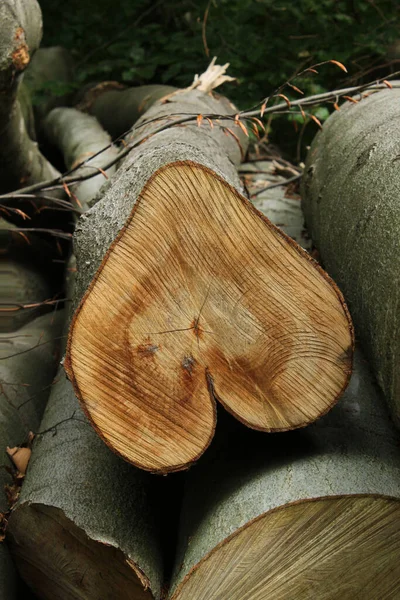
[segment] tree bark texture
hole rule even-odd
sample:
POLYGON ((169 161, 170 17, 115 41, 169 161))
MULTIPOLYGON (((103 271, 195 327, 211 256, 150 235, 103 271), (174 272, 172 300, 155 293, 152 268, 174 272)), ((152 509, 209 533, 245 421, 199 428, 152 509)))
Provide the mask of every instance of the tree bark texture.
POLYGON ((45 48, 38 48, 24 73, 23 79, 22 88, 26 88, 31 99, 40 96, 34 106, 34 112, 36 127, 39 131, 37 136, 41 138, 41 128, 44 119, 52 109, 63 106, 68 106, 71 101, 71 93, 67 87, 74 82, 74 67, 72 58, 70 54, 65 48, 58 46, 45 48), (62 87, 66 88, 65 93, 60 93, 62 87))
POLYGON ((111 139, 98 122, 96 118, 81 112, 73 108, 55 108, 48 115, 44 122, 44 131, 47 141, 58 148, 62 153, 67 169, 71 169, 94 156, 88 163, 78 169, 75 174, 84 175, 98 172, 99 174, 77 184, 71 185, 71 190, 77 198, 78 206, 84 213, 88 208, 88 203, 97 193, 105 182, 107 177, 111 177, 116 170, 116 165, 108 169, 106 173, 99 171, 103 165, 117 156, 118 152, 117 148, 111 145, 111 139), (110 146, 106 151, 97 154, 108 146, 110 146))
POLYGON ((132 126, 156 101, 175 92, 177 88, 171 86, 161 85, 148 85, 130 88, 126 88, 115 82, 106 82, 97 85, 87 90, 79 100, 77 108, 95 116, 107 132, 111 135, 112 139, 119 137, 128 131, 132 126))
POLYGON ((28 2, 21 0, 4 0, 0 6, 0 26, 2 32, 0 46, 0 135, 1 142, 0 157, 0 191, 4 193, 32 183, 36 183, 56 176, 58 172, 44 157, 40 152, 36 143, 31 140, 27 131, 20 103, 18 99, 18 90, 21 80, 21 75, 27 67, 33 54, 39 46, 42 33, 42 22, 40 8, 35 0, 28 2))
POLYGON ((28 472, 19 501, 9 520, 8 538, 21 575, 39 596, 50 600, 76 598, 91 600, 110 598, 141 600, 160 597, 163 573, 158 538, 151 507, 151 476, 128 465, 115 456, 95 434, 80 409, 72 387, 61 367, 57 376, 39 433, 35 442, 28 472))
POLYGON ((374 94, 356 104, 349 102, 329 118, 323 129, 316 137, 308 154, 302 191, 303 205, 307 224, 314 242, 328 271, 338 283, 349 303, 356 328, 380 385, 389 403, 394 420, 400 427, 400 304, 399 300, 400 278, 400 206, 398 196, 400 141, 400 90, 392 89, 374 94))

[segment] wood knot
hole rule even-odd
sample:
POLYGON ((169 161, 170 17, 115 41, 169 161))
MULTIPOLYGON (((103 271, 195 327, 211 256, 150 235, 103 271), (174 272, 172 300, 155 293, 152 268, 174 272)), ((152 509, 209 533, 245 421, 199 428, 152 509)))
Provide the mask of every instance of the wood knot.
POLYGON ((19 27, 16 31, 15 38, 14 38, 18 45, 12 54, 12 62, 17 72, 18 71, 22 71, 26 68, 30 61, 30 56, 29 49, 26 43, 25 38, 25 33, 23 28, 19 27))
POLYGON ((193 331, 197 339, 201 339, 203 335, 204 330, 201 327, 199 323, 199 318, 194 318, 191 324, 191 328, 193 331))
POLYGON ((191 376, 196 363, 196 361, 192 355, 188 355, 183 358, 182 362, 182 366, 186 371, 191 376))
POLYGON ((137 346, 137 352, 145 356, 154 356, 157 351, 159 350, 159 346, 155 345, 150 342, 146 342, 148 343, 141 344, 137 346))

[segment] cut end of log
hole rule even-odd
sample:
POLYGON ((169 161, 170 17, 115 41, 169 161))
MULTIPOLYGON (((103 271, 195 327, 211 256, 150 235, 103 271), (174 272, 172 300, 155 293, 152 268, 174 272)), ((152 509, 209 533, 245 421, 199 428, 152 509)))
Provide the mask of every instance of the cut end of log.
POLYGON ((74 597, 83 600, 103 600, 107 598, 117 598, 121 600, 153 600, 153 596, 149 588, 149 582, 139 568, 118 549, 104 543, 90 539, 85 532, 68 519, 60 509, 39 504, 25 504, 17 509, 10 519, 7 535, 12 553, 16 559, 21 576, 39 597, 48 600, 69 600, 74 597))
POLYGON ((306 501, 289 505, 270 511, 243 527, 216 547, 191 570, 173 595, 172 600, 208 600, 214 598, 228 598, 232 600, 280 600, 314 598, 321 600, 331 600, 335 598, 366 598, 373 600, 398 597, 400 586, 400 570, 398 557, 400 553, 400 531, 398 526, 400 515, 400 502, 396 499, 372 496, 349 496, 306 501))
POLYGON ((328 411, 346 387, 351 372, 353 337, 351 321, 342 297, 335 285, 309 255, 258 212, 251 203, 212 171, 191 162, 179 162, 170 164, 156 172, 143 189, 129 219, 111 247, 75 314, 70 331, 65 367, 86 412, 99 434, 113 450, 138 467, 161 473, 187 468, 205 451, 213 436, 216 419, 216 400, 247 426, 264 431, 282 431, 304 426, 328 411))

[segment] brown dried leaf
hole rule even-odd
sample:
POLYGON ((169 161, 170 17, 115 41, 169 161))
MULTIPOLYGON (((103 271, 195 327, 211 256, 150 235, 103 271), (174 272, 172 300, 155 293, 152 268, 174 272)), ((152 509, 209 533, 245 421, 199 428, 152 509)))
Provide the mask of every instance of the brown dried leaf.
POLYGON ((340 111, 340 109, 339 105, 335 102, 333 105, 335 109, 335 110, 340 111))
POLYGON ((200 127, 203 119, 203 117, 200 113, 197 117, 197 126, 200 127))
POLYGON ((66 183, 64 182, 62 182, 62 183, 64 190, 69 198, 71 198, 72 195, 66 183))
POLYGON ((266 102, 264 102, 261 107, 260 112, 261 119, 263 117, 266 107, 266 102))
POLYGON ((286 103, 288 106, 288 108, 291 108, 291 104, 289 99, 283 94, 278 94, 277 97, 279 97, 283 98, 286 103))
POLYGON ((32 452, 30 448, 22 447, 17 447, 11 448, 7 447, 6 450, 7 453, 10 457, 15 466, 20 473, 25 474, 27 469, 27 468, 32 452))
POLYGON ((314 115, 310 115, 311 119, 322 129, 322 125, 318 118, 314 115))
POLYGON ((212 119, 211 119, 207 117, 206 118, 206 119, 208 122, 212 130, 214 127, 214 123, 213 125, 212 119))
POLYGON ((352 103, 358 103, 359 101, 355 99, 350 96, 345 96, 347 95, 343 96, 343 99, 345 99, 352 103))
POLYGON ((383 80, 383 83, 390 89, 394 88, 393 87, 393 86, 389 81, 385 80, 383 80))
POLYGON ((290 83, 287 84, 298 93, 302 95, 304 95, 304 92, 300 89, 294 85, 290 83))
POLYGON ((331 60, 327 61, 329 62, 336 65, 337 66, 342 70, 347 73, 348 72, 346 67, 340 62, 335 60, 331 60))
POLYGON ((29 221, 30 219, 30 217, 25 213, 21 210, 16 208, 17 209, 14 209, 16 213, 20 215, 23 219, 24 220, 28 219, 29 221))
POLYGON ((20 231, 16 232, 26 241, 28 245, 32 245, 31 244, 27 236, 27 235, 20 231))
POLYGON ((239 121, 235 121, 238 126, 240 127, 247 137, 249 137, 249 134, 246 127, 242 122, 238 120, 239 121))
POLYGON ((252 117, 252 120, 255 121, 260 128, 265 132, 265 127, 261 120, 255 117, 252 117))

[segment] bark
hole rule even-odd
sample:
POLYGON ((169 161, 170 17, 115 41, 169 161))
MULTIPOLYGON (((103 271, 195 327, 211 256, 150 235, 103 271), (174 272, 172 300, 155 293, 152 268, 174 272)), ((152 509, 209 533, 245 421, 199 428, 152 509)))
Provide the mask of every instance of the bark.
MULTIPOLYGON (((4 515, 10 509, 5 486, 12 488, 14 481, 11 472, 10 458, 6 452, 7 445, 12 448, 27 442, 29 431, 37 431, 54 375, 60 341, 61 323, 63 319, 62 310, 55 314, 51 313, 40 316, 25 324, 13 333, 0 333, 0 437, 2 464, 0 471, 0 510, 4 515)), ((0 547, 0 597, 9 600, 19 597, 17 594, 15 572, 9 556, 7 547, 4 542, 0 547)))
POLYGON ((31 140, 27 131, 20 103, 18 99, 18 90, 21 80, 21 75, 28 65, 32 55, 39 46, 42 32, 41 12, 36 0, 4 0, 0 7, 0 25, 2 33, 0 44, 0 137, 1 141, 0 158, 0 191, 4 193, 21 187, 55 177, 58 173, 40 152, 36 143, 31 140))
POLYGON ((70 54, 65 48, 58 46, 41 48, 36 51, 29 65, 24 74, 22 87, 28 91, 30 98, 37 98, 34 108, 36 126, 40 132, 43 120, 49 113, 53 109, 62 106, 68 106, 71 101, 71 92, 68 88, 74 82, 74 72, 73 61, 70 54))
POLYGON ((36 236, 29 234, 28 240, 22 236, 8 223, 0 221, 0 245, 2 252, 0 259, 0 302, 2 310, 0 312, 0 333, 9 333, 15 331, 42 314, 54 309, 57 305, 44 303, 54 300, 62 287, 62 281, 59 264, 53 261, 59 256, 51 245, 36 236))
POLYGON ((214 432, 216 398, 246 425, 267 431, 282 430, 303 426, 327 411, 343 391, 351 370, 352 328, 340 293, 306 253, 258 214, 241 194, 236 167, 242 158, 246 137, 234 121, 222 121, 232 132, 223 131, 221 123, 193 125, 169 129, 152 136, 162 117, 186 113, 234 115, 236 110, 226 99, 196 90, 181 92, 155 104, 138 123, 134 135, 147 137, 124 162, 103 197, 78 223, 74 244, 78 266, 78 277, 74 305, 78 307, 71 327, 65 367, 84 409, 99 434, 113 450, 137 466, 160 473, 188 468, 209 445, 214 432), (330 384, 323 382, 322 371, 330 384))
POLYGON ((102 600, 109 598, 136 600, 159 598, 162 580, 162 566, 158 544, 158 536, 153 523, 150 476, 129 466, 114 455, 95 434, 80 409, 71 385, 60 368, 38 436, 35 442, 28 472, 19 501, 9 520, 8 538, 21 575, 41 598, 102 600))
POLYGON ((397 435, 389 420, 385 406, 375 386, 366 361, 358 353, 351 382, 342 399, 328 415, 302 432, 289 432, 278 437, 249 435, 245 430, 239 431, 233 422, 197 468, 188 475, 180 531, 180 544, 170 597, 174 600, 223 600, 305 599, 311 597, 321 599, 364 597, 373 600, 398 597, 400 587, 400 570, 398 560, 400 549, 399 521, 400 513, 400 454, 397 435))
POLYGON ((116 166, 109 168, 106 174, 98 171, 102 166, 117 156, 118 152, 116 147, 111 146, 111 138, 102 128, 97 119, 72 108, 57 108, 52 110, 45 120, 44 125, 45 136, 50 143, 61 151, 67 169, 71 169, 95 155, 86 165, 79 168, 75 175, 99 172, 99 174, 76 185, 72 185, 71 189, 79 202, 78 206, 84 213, 88 208, 88 203, 98 192, 106 180, 106 177, 110 177, 116 170, 116 166), (99 154, 97 154, 109 145, 110 147, 99 154))
POLYGON ((364 99, 358 104, 348 103, 330 118, 314 141, 308 156, 302 194, 306 220, 315 244, 327 269, 339 284, 349 303, 358 334, 368 355, 379 383, 389 403, 394 421, 400 426, 400 304, 398 298, 400 286, 400 211, 398 199, 398 157, 400 153, 400 124, 400 90, 393 89, 380 92, 364 99))
POLYGON ((79 101, 77 108, 95 116, 107 132, 111 135, 112 139, 119 137, 128 131, 137 120, 158 100, 176 91, 176 88, 164 85, 150 85, 124 89, 121 85, 115 82, 106 82, 97 85, 87 90, 84 95, 79 101))

